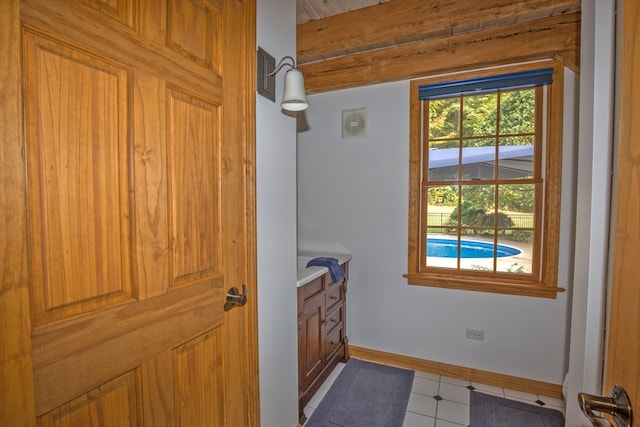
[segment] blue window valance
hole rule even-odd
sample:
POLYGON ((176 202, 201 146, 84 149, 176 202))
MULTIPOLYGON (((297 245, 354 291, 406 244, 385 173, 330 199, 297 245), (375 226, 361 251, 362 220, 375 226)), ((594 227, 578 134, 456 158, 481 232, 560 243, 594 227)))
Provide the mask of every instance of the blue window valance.
POLYGON ((468 94, 473 94, 502 89, 512 89, 539 86, 552 83, 552 68, 542 69, 520 72, 463 80, 424 85, 419 86, 419 100, 425 100, 450 96, 456 96, 468 94))

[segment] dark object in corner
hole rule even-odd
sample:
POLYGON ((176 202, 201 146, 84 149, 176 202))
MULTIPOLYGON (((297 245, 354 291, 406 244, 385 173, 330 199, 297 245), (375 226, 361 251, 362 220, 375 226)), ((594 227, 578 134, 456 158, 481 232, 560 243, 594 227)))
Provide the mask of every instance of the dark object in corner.
POLYGON ((311 259, 308 263, 306 267, 318 266, 319 267, 327 267, 331 275, 332 282, 338 282, 344 280, 344 272, 338 262, 337 258, 325 257, 319 257, 311 259))

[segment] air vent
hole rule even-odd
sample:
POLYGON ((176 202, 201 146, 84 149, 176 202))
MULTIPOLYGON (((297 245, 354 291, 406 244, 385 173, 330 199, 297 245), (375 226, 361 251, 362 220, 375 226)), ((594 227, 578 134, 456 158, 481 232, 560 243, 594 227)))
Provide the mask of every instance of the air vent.
POLYGON ((367 108, 357 108, 359 109, 343 110, 342 113, 342 139, 362 138, 367 135, 367 108))

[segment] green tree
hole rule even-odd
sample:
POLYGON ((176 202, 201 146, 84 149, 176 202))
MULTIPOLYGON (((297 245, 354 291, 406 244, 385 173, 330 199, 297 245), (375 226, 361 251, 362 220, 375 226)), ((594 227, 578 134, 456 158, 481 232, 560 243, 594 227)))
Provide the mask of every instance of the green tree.
MULTIPOLYGON (((460 223, 462 226, 477 227, 492 227, 496 226, 503 228, 508 228, 513 227, 514 224, 512 219, 508 215, 498 212, 497 214, 492 210, 488 212, 486 208, 480 207, 468 201, 466 201, 461 204, 460 216, 460 223), (496 222, 496 216, 497 218, 497 225, 496 222)), ((448 225, 457 225, 458 221, 458 210, 456 207, 451 213, 448 225)))
POLYGON ((535 189, 533 185, 529 184, 525 184, 521 185, 503 185, 498 187, 498 196, 500 203, 500 209, 528 213, 533 213, 535 207, 534 203, 535 199, 535 189))
POLYGON ((500 131, 501 135, 513 134, 534 133, 535 121, 535 89, 513 91, 501 93, 500 126, 500 131))
POLYGON ((449 206, 457 204, 457 193, 454 186, 439 186, 437 187, 433 187, 428 189, 428 203, 435 205, 444 205, 449 206))
POLYGON ((494 186, 482 185, 468 185, 462 187, 462 198, 464 202, 472 204, 476 206, 481 206, 490 209, 494 208, 495 202, 494 186))
MULTIPOLYGON (((459 137, 460 117, 460 102, 458 97, 435 100, 429 101, 429 140, 440 139, 447 139, 459 137)), ((453 142, 457 145, 457 140, 453 142)))
MULTIPOLYGON (((463 137, 483 137, 496 135, 496 128, 497 94, 493 93, 491 94, 483 94, 463 97, 463 110, 464 114, 463 127, 463 137)), ((479 146, 477 141, 467 144, 467 146, 479 146)), ((488 143, 492 145, 495 144, 495 141, 488 143)))

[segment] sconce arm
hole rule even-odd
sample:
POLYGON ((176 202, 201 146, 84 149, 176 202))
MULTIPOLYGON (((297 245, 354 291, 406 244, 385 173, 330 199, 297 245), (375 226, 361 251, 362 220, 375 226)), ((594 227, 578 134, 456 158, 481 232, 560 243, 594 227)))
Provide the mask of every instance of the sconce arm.
POLYGON ((280 61, 276 67, 272 72, 267 75, 271 76, 276 75, 282 68, 284 66, 289 66, 293 69, 296 69, 295 60, 290 56, 284 56, 280 61), (291 64, 289 63, 285 63, 285 59, 286 61, 287 59, 291 60, 291 64))

